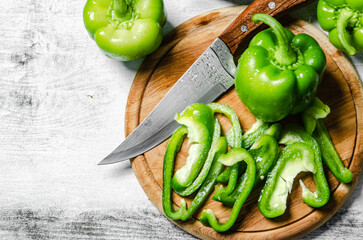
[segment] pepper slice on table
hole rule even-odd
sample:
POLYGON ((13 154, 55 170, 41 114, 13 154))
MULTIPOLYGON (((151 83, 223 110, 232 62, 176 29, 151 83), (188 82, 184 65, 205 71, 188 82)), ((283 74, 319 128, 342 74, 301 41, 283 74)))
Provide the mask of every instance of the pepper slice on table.
POLYGON ((189 149, 185 165, 176 171, 171 182, 173 189, 177 191, 183 191, 186 187, 190 186, 197 177, 208 155, 212 142, 216 123, 213 111, 206 105, 200 103, 196 103, 188 106, 181 114, 177 113, 175 119, 179 123, 186 126, 188 130, 188 134, 189 142, 193 143, 189 149))
POLYGON ((357 53, 357 51, 363 51, 363 1, 359 0, 320 0, 318 4, 317 10, 317 14, 318 20, 320 25, 324 30, 329 31, 329 39, 332 44, 339 49, 345 51, 350 55, 353 55, 357 53))
POLYGON ((295 124, 290 124, 285 128, 279 144, 283 144, 287 145, 296 142, 301 142, 306 143, 310 146, 313 151, 314 155, 314 160, 316 167, 316 171, 313 175, 313 177, 316 189, 314 193, 309 190, 301 180, 300 183, 302 190, 303 201, 307 204, 312 207, 321 207, 325 205, 328 201, 330 197, 330 191, 329 186, 325 177, 322 160, 321 151, 319 146, 316 140, 309 134, 305 130, 301 125, 295 124))
POLYGON ((316 173, 316 165, 314 159, 314 154, 312 148, 306 143, 300 142, 296 142, 286 146, 280 153, 276 165, 270 173, 263 189, 262 189, 258 204, 259 209, 264 216, 268 218, 272 218, 280 216, 285 212, 287 196, 291 191, 294 178, 302 171, 316 173))
POLYGON ((244 187, 242 193, 238 197, 233 207, 229 218, 226 222, 222 223, 219 222, 211 209, 203 210, 200 220, 204 225, 211 226, 215 230, 219 232, 224 232, 230 229, 234 224, 238 216, 243 205, 253 188, 255 180, 256 172, 256 165, 254 160, 252 156, 248 152, 248 151, 242 148, 233 148, 226 154, 221 156, 218 160, 223 164, 229 166, 233 165, 240 161, 246 161, 247 167, 243 184, 244 187))
POLYGON ((163 4, 163 0, 87 0, 83 13, 83 18, 85 26, 90 35, 107 56, 120 61, 131 61, 140 58, 149 54, 156 50, 160 46, 163 37, 162 28, 166 21, 163 4))
POLYGON ((280 120, 290 114, 295 114, 304 110, 311 102, 315 98, 316 91, 326 65, 326 60, 324 52, 313 38, 306 34, 301 34, 295 35, 287 29, 283 28, 279 22, 270 16, 265 14, 256 14, 251 18, 256 22, 261 21, 270 26, 271 28, 262 31, 255 36, 250 43, 248 48, 243 53, 238 62, 235 84, 238 96, 254 116, 266 122, 275 122, 280 120))

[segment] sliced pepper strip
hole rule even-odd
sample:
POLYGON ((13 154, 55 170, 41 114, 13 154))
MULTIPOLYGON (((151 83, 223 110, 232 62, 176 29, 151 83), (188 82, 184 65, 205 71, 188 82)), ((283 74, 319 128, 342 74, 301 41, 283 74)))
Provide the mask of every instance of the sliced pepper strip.
POLYGON ((188 152, 189 156, 187 157, 185 165, 178 170, 176 172, 172 179, 172 186, 174 190, 182 190, 191 185, 198 175, 208 155, 212 143, 215 125, 215 119, 212 109, 206 105, 199 103, 189 105, 181 114, 176 114, 175 120, 182 125, 187 125, 189 142, 193 143, 188 152))
MULTIPOLYGON (((232 124, 232 128, 227 131, 227 142, 231 148, 241 147, 243 142, 242 137, 242 131, 238 117, 234 110, 226 104, 216 103, 210 103, 208 106, 212 109, 214 113, 220 113, 226 116, 232 124)), ((235 165, 230 167, 228 171, 228 186, 224 190, 229 194, 235 189, 239 174, 241 168, 245 168, 241 161, 235 165)))
POLYGON ((316 165, 314 159, 314 154, 311 148, 307 143, 300 142, 296 142, 286 146, 280 153, 276 165, 270 173, 263 189, 262 189, 258 204, 259 209, 264 216, 268 218, 272 218, 280 216, 286 211, 286 202, 288 194, 291 190, 294 178, 302 171, 308 171, 314 173, 316 172, 316 165))
POLYGON ((302 189, 303 201, 307 204, 312 207, 320 207, 325 205, 328 201, 330 197, 330 191, 324 172, 322 161, 321 151, 319 146, 315 139, 308 134, 301 125, 296 124, 292 124, 287 126, 279 143, 287 145, 296 142, 303 142, 308 144, 312 149, 314 153, 314 159, 316 167, 316 172, 313 176, 314 182, 315 182, 316 190, 314 193, 307 188, 301 180, 300 183, 302 189))
POLYGON ((320 147, 322 155, 322 158, 324 162, 333 174, 339 181, 344 183, 348 183, 352 181, 353 176, 349 169, 345 168, 332 142, 329 134, 325 127, 323 122, 321 119, 326 117, 330 112, 330 108, 322 102, 317 98, 316 98, 311 106, 305 110, 302 114, 302 118, 305 128, 309 134, 312 134, 313 138, 316 140, 320 147))
MULTIPOLYGON (((266 134, 262 135, 252 146, 248 152, 252 155, 256 162, 256 167, 257 171, 256 175, 255 186, 257 186, 267 175, 275 165, 278 156, 279 148, 278 141, 280 137, 282 132, 282 126, 278 123, 274 123, 269 129, 265 131, 266 134)), ((222 186, 216 186, 216 192, 212 199, 221 202, 225 205, 232 206, 243 189, 243 176, 238 179, 237 186, 231 194, 225 192, 222 186)))
POLYGON ((193 215, 205 202, 213 190, 216 183, 216 179, 218 175, 223 171, 224 165, 219 162, 218 159, 221 155, 227 153, 228 149, 228 145, 226 139, 223 137, 221 137, 216 140, 215 146, 213 149, 214 153, 215 151, 213 163, 207 177, 192 202, 188 209, 186 214, 182 215, 180 219, 185 221, 193 215))
POLYGON ((204 225, 211 226, 215 230, 219 232, 224 232, 228 230, 232 227, 236 220, 244 203, 252 190, 255 181, 256 173, 256 165, 254 160, 252 156, 248 152, 248 151, 242 148, 235 148, 230 150, 227 154, 223 155, 219 158, 219 162, 230 166, 240 161, 245 161, 247 164, 246 176, 244 179, 244 188, 242 192, 238 197, 232 209, 229 219, 225 223, 220 223, 211 209, 203 210, 200 220, 204 225))
POLYGON ((186 203, 184 199, 181 200, 180 206, 178 210, 174 211, 172 204, 171 196, 172 192, 171 183, 172 175, 174 167, 174 160, 176 155, 180 150, 183 140, 185 136, 188 132, 186 126, 182 126, 176 130, 172 136, 168 145, 164 156, 163 169, 163 179, 162 198, 163 208, 165 215, 171 219, 176 220, 180 219, 187 214, 186 203))
MULTIPOLYGON (((223 195, 228 195, 232 193, 236 188, 238 179, 246 169, 244 162, 239 162, 237 166, 233 166, 225 170, 220 176, 217 180, 219 183, 226 184, 228 183, 227 188, 223 188, 222 186, 217 186, 217 192, 220 192, 212 199, 219 201, 218 194, 224 192, 223 195)), ((265 131, 269 128, 271 124, 263 122, 262 120, 257 119, 250 129, 242 136, 242 147, 247 148, 251 147, 258 138, 263 135, 265 131)))
POLYGON ((323 160, 333 174, 340 182, 344 183, 348 183, 352 181, 353 175, 349 169, 344 166, 340 157, 336 150, 328 132, 326 129, 322 120, 318 120, 315 130, 312 135, 319 145, 321 150, 323 160))
POLYGON ((227 131, 227 139, 228 143, 231 148, 240 147, 242 146, 242 131, 238 117, 234 110, 229 106, 225 104, 217 103, 211 103, 207 105, 212 109, 213 113, 220 113, 225 115, 230 121, 232 125, 232 128, 227 131))
POLYGON ((177 193, 181 196, 186 196, 190 195, 196 191, 203 183, 207 176, 213 162, 216 152, 217 145, 220 144, 218 140, 221 134, 221 127, 217 119, 215 119, 215 126, 212 144, 206 160, 201 171, 200 172, 198 176, 193 182, 192 184, 185 188, 179 189, 175 189, 176 193, 177 193))

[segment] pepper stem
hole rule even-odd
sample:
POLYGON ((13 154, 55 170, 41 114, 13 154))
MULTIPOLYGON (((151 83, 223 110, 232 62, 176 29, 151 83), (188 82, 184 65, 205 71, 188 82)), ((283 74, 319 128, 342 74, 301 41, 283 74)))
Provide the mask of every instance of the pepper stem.
POLYGON ((115 13, 117 17, 122 19, 126 17, 129 9, 129 7, 126 0, 113 0, 113 6, 115 13))
POLYGON ((337 34, 340 42, 349 55, 355 55, 357 51, 348 41, 346 34, 346 28, 351 18, 353 17, 354 13, 354 12, 347 9, 343 9, 340 13, 338 18, 337 25, 337 34))
POLYGON ((266 14, 255 14, 252 16, 252 20, 256 23, 261 21, 262 22, 271 27, 277 38, 278 43, 278 47, 276 52, 275 53, 275 57, 278 63, 285 65, 290 65, 296 62, 297 61, 297 57, 295 52, 291 46, 290 45, 288 37, 283 27, 277 20, 270 16, 266 14))

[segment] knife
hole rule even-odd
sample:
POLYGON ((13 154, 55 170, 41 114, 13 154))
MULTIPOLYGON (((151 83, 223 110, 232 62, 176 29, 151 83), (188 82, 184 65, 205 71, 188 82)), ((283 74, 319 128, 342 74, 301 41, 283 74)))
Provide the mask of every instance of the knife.
POLYGON ((254 33, 261 24, 253 22, 251 16, 256 13, 264 13, 276 17, 294 8, 300 7, 312 1, 310 0, 255 0, 252 4, 247 7, 203 53, 182 76, 153 110, 127 138, 111 153, 98 164, 100 165, 111 164, 130 159, 142 154, 158 145, 168 138, 180 125, 174 119, 176 112, 181 112, 189 105, 196 102, 207 104, 211 102, 234 85, 234 76, 236 71, 236 67, 234 63, 233 56, 241 42, 254 33))

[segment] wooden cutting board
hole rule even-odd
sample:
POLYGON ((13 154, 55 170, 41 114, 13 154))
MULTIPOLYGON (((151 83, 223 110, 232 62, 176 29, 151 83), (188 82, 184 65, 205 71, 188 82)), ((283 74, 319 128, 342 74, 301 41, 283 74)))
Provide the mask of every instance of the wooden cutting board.
MULTIPOLYGON (((317 228, 325 222, 345 203, 357 184, 362 171, 363 129, 363 111, 362 88, 361 82, 355 69, 346 57, 330 44, 326 35, 310 23, 299 20, 293 20, 288 26, 295 34, 303 32, 313 36, 326 52, 327 60, 327 68, 321 85, 318 92, 318 97, 331 108, 331 113, 325 120, 325 124, 344 163, 352 172, 354 176, 353 181, 348 184, 339 183, 329 170, 325 171, 332 194, 327 205, 319 209, 314 209, 303 203, 301 197, 301 189, 295 180, 292 193, 288 196, 287 211, 283 216, 273 219, 267 219, 258 210, 257 201, 261 187, 254 190, 243 207, 240 216, 232 230, 226 233, 219 234, 211 228, 203 226, 199 221, 200 211, 188 222, 173 221, 182 229, 198 237, 205 239, 291 239, 299 237, 317 228)), ((156 52, 146 58, 139 70, 133 82, 128 99, 125 122, 125 131, 128 136, 151 111, 179 78, 212 42, 231 22, 245 7, 240 5, 216 10, 197 16, 183 23, 166 36, 162 45, 156 52)), ((163 158, 168 140, 157 147, 131 161, 133 169, 142 187, 149 198, 162 213, 162 170, 163 158)), ((237 113, 244 131, 250 128, 255 120, 238 98, 234 88, 216 100, 231 106, 237 113)), ((217 202, 209 199, 203 208, 209 208, 213 210, 220 221, 224 222, 229 218, 230 209, 217 202)), ((184 163, 187 153, 187 147, 185 142, 176 160, 176 169, 180 168, 184 163)), ((315 190, 311 174, 301 174, 296 178, 302 178, 307 186, 315 190)), ((227 130, 231 126, 225 118, 220 117, 223 130, 227 130)), ((173 199, 177 206, 180 202, 180 197, 174 194, 173 199)), ((191 203, 192 198, 188 198, 186 202, 191 203)))

